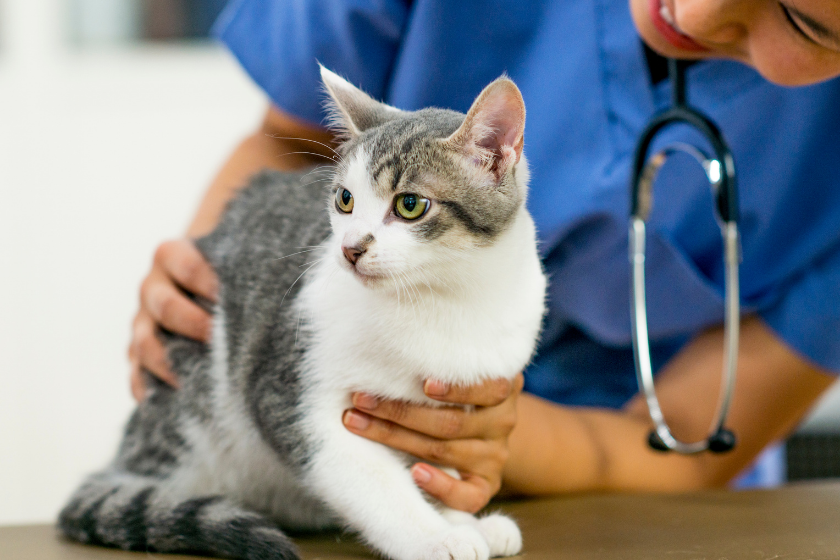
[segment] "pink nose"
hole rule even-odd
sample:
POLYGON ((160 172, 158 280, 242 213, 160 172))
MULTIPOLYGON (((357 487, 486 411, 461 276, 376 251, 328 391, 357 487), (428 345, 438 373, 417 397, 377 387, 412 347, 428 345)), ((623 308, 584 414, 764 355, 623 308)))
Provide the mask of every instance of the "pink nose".
POLYGON ((346 246, 342 245, 342 250, 346 259, 354 266, 365 250, 355 246, 346 246))

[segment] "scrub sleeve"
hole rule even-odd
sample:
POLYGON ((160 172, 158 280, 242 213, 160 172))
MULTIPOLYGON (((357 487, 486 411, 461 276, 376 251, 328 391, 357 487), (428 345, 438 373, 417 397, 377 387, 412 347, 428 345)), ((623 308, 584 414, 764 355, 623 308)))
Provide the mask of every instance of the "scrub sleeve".
POLYGON ((313 2, 279 0, 251 1, 233 0, 227 6, 214 26, 214 34, 227 45, 247 72, 268 95, 272 102, 285 112, 319 126, 324 124, 323 102, 324 98, 317 62, 335 71, 377 99, 385 99, 390 72, 400 46, 402 29, 408 16, 408 3, 397 0, 357 1, 324 0, 313 2))

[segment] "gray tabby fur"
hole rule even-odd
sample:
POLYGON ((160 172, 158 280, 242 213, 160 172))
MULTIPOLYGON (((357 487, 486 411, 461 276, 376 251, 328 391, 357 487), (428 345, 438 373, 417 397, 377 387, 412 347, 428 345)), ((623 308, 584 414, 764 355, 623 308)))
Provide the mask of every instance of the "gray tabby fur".
MULTIPOLYGON (((174 335, 165 335, 168 354, 182 386, 177 391, 147 375, 150 391, 129 420, 116 458, 106 470, 89 477, 60 514, 60 527, 67 536, 83 542, 133 550, 205 554, 234 558, 297 558, 293 546, 275 524, 250 510, 256 506, 243 496, 178 496, 167 480, 177 467, 201 460, 184 429, 186 425, 201 425, 212 437, 225 438, 225 412, 215 400, 210 350, 205 344, 174 335)), ((236 393, 267 444, 297 470, 305 466, 308 443, 296 424, 300 358, 304 345, 295 341, 297 320, 290 305, 303 283, 297 281, 311 255, 297 248, 321 244, 329 230, 328 214, 324 210, 325 191, 321 169, 299 174, 262 172, 231 203, 217 229, 196 243, 215 270, 220 280, 220 305, 225 314, 231 392, 236 393)), ((330 525, 331 519, 323 511, 308 512, 315 528, 330 525)))

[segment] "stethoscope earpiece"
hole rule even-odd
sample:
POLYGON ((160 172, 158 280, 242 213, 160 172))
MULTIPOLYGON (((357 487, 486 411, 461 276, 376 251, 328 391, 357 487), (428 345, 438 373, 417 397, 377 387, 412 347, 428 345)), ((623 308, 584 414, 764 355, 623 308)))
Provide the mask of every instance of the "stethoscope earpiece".
POLYGON ((646 402, 651 419, 655 427, 647 439, 651 449, 689 454, 706 451, 721 453, 730 451, 736 446, 736 438, 733 432, 723 427, 732 398, 736 372, 739 337, 740 305, 739 287, 740 239, 737 224, 739 213, 734 162, 731 153, 718 128, 710 119, 686 104, 684 70, 684 64, 670 58, 668 62, 672 88, 672 107, 654 116, 643 132, 637 145, 634 160, 631 196, 631 211, 629 232, 632 287, 631 302, 633 350, 638 383, 646 402), (645 287, 645 257, 646 223, 652 207, 654 181, 659 170, 670 155, 677 152, 688 153, 703 166, 716 200, 715 208, 720 221, 724 247, 725 275, 724 328, 724 360, 721 396, 709 436, 704 440, 691 443, 682 442, 672 435, 663 415, 655 392, 650 352, 645 287), (686 124, 703 135, 711 145, 714 155, 709 157, 701 149, 682 143, 675 143, 648 158, 648 150, 659 131, 672 124, 686 124))

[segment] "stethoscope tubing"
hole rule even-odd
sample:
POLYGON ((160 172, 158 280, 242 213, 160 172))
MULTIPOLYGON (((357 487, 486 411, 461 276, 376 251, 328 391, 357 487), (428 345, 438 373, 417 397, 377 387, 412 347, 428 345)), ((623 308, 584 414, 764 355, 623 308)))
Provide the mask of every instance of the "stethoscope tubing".
POLYGON ((740 305, 739 266, 741 258, 738 225, 739 211, 734 159, 718 127, 708 118, 686 104, 684 72, 686 67, 679 61, 669 60, 673 106, 653 117, 641 135, 634 154, 629 232, 629 244, 632 286, 631 303, 632 334, 635 366, 639 387, 644 396, 654 428, 647 441, 653 449, 689 454, 705 451, 726 452, 735 447, 735 435, 724 427, 735 386, 739 340, 740 305), (716 214, 720 222, 724 249, 725 274, 724 358, 720 396, 708 438, 695 442, 684 442, 674 437, 667 423, 656 395, 650 352, 645 285, 646 226, 653 202, 653 184, 660 169, 670 155, 677 152, 687 153, 703 166, 715 197, 716 214), (648 158, 649 149, 657 134, 666 127, 678 123, 686 124, 701 133, 711 145, 714 157, 707 156, 701 148, 676 142, 648 158))

